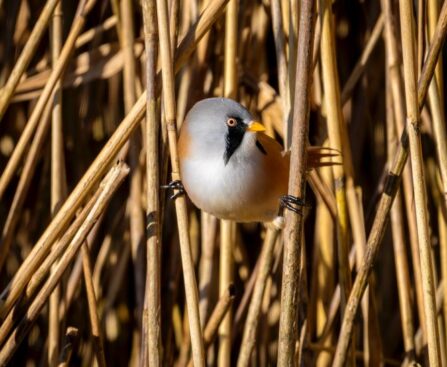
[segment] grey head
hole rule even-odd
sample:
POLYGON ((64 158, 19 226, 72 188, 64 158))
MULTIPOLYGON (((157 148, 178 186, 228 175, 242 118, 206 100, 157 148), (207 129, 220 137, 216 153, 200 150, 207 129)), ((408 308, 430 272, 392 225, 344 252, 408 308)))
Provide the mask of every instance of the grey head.
POLYGON ((252 116, 246 108, 233 100, 225 98, 209 98, 197 102, 188 113, 185 120, 185 126, 191 138, 192 149, 196 152, 214 158, 218 155, 224 160, 225 165, 243 144, 251 140, 255 140, 255 135, 246 131, 253 120, 252 116))

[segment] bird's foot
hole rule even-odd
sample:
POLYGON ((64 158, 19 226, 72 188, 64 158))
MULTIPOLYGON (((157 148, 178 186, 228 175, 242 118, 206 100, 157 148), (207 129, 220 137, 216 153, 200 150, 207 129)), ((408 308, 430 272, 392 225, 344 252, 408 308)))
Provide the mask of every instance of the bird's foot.
POLYGON ((306 206, 305 200, 291 195, 285 195, 280 197, 280 204, 278 216, 283 216, 284 209, 287 209, 292 211, 296 213, 297 214, 302 215, 303 213, 302 209, 306 206))
POLYGON ((162 189, 166 189, 174 191, 174 192, 169 198, 170 200, 174 200, 178 198, 180 196, 186 193, 183 185, 181 181, 179 180, 173 180, 175 181, 171 181, 169 184, 160 186, 162 189))

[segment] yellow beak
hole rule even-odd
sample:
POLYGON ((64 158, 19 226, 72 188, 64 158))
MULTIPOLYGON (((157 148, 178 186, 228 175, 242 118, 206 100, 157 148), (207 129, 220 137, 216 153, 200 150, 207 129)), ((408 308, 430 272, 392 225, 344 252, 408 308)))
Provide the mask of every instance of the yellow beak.
POLYGON ((264 126, 264 125, 259 122, 255 121, 252 121, 248 126, 247 131, 254 132, 262 132, 266 130, 264 126))

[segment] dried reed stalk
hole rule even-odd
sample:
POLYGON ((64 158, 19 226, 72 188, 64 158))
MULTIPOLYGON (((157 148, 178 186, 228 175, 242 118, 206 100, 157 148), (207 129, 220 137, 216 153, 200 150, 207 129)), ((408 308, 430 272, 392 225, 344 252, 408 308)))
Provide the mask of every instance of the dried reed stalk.
POLYGON ((83 268, 84 280, 87 297, 91 330, 96 357, 96 360, 99 367, 105 367, 106 365, 103 342, 103 337, 101 331, 97 307, 97 303, 92 278, 92 270, 88 245, 84 242, 81 247, 82 262, 83 268))
MULTIPOLYGON (((389 212, 398 188, 400 178, 408 156, 407 135, 405 131, 401 138, 401 143, 395 157, 387 178, 387 183, 384 191, 381 197, 372 228, 369 236, 364 260, 353 286, 348 302, 347 309, 350 311, 345 314, 340 332, 333 365, 339 367, 343 365, 346 358, 353 326, 355 316, 363 293, 366 287, 368 278, 381 243, 387 222, 389 212)), ((447 31, 447 3, 444 2, 434 36, 427 55, 425 63, 422 70, 418 85, 418 106, 423 106, 430 81, 433 76, 434 71, 441 47, 445 39, 447 31)))
POLYGON ((252 296, 249 307, 244 329, 237 365, 239 367, 249 366, 251 354, 257 342, 256 334, 260 315, 262 302, 268 278, 272 267, 274 247, 279 233, 279 228, 273 226, 268 228, 259 260, 260 263, 252 296))
POLYGON ((142 366, 162 366, 161 322, 161 307, 160 282, 161 268, 160 259, 161 255, 160 238, 160 213, 159 190, 160 183, 159 162, 159 146, 158 142, 159 132, 159 119, 157 115, 156 71, 157 67, 157 30, 156 5, 154 0, 144 0, 142 4, 146 54, 146 91, 147 95, 146 110, 146 178, 147 182, 146 237, 146 254, 147 258, 145 307, 143 313, 143 344, 142 351, 146 350, 143 359, 148 361, 142 366))
POLYGON ((0 365, 6 364, 22 340, 38 317, 42 308, 62 276, 67 267, 73 260, 88 234, 98 218, 105 209, 113 194, 122 182, 128 173, 128 169, 123 163, 117 163, 110 171, 103 181, 99 190, 100 194, 91 211, 71 242, 69 247, 60 260, 54 272, 49 278, 29 307, 24 317, 12 333, 4 345, 0 352, 0 365))
MULTIPOLYGON (((66 195, 65 161, 64 156, 64 148, 62 116, 62 96, 61 83, 59 82, 56 86, 53 103, 51 132, 52 136, 51 143, 52 147, 51 152, 51 203, 52 213, 55 213, 66 195)), ((60 286, 57 286, 50 297, 49 306, 48 351, 48 366, 55 367, 58 362, 60 331, 59 318, 60 286)), ((59 56, 62 45, 62 38, 63 14, 60 2, 55 8, 52 21, 51 38, 52 64, 55 65, 59 56)))
MULTIPOLYGON (((205 366, 205 360, 203 338, 200 323, 200 318, 198 306, 199 301, 197 284, 196 280, 188 230, 188 220, 186 202, 185 197, 182 195, 175 200, 176 211, 183 273, 183 277, 185 285, 186 303, 188 314, 192 351, 192 356, 195 366, 205 366)), ((177 147, 177 143, 174 72, 173 61, 171 54, 171 41, 170 37, 167 7, 166 1, 162 0, 157 0, 157 15, 160 45, 160 51, 162 70, 163 95, 166 130, 167 128, 171 163, 171 176, 173 181, 181 180, 179 165, 179 160, 177 147)))
POLYGON ((40 96, 13 152, 0 178, 0 198, 2 198, 6 189, 16 170, 31 138, 38 125, 46 106, 52 95, 56 84, 60 78, 69 60, 74 48, 76 39, 80 34, 82 30, 89 12, 92 8, 96 0, 88 0, 90 1, 80 3, 78 10, 66 41, 60 53, 57 63, 53 67, 51 74, 40 96))
POLYGON ((16 62, 5 85, 1 90, 0 97, 0 121, 1 121, 13 95, 16 88, 19 83, 22 76, 26 70, 34 55, 41 39, 51 19, 52 14, 56 6, 59 2, 59 0, 48 0, 42 10, 38 19, 35 24, 33 29, 23 50, 16 62))
MULTIPOLYGON (((19 296, 36 269, 42 262, 49 251, 54 241, 66 227, 76 211, 82 204, 102 175, 111 163, 136 127, 143 116, 146 103, 146 93, 143 93, 127 116, 123 120, 97 157, 62 206, 19 269, 7 289, 0 297, 5 301, 0 307, 0 315, 7 313, 19 296)), ((227 0, 215 0, 205 9, 201 16, 185 37, 177 49, 178 57, 175 64, 177 70, 185 62, 196 46, 199 41, 210 28, 220 15, 227 0)))
MULTIPOLYGON (((306 168, 306 151, 307 147, 310 89, 311 75, 314 19, 314 0, 302 1, 300 13, 295 85, 301 86, 296 90, 294 101, 292 138, 292 146, 288 194, 304 200, 305 196, 306 168)), ((298 279, 300 264, 301 240, 303 229, 303 216, 288 210, 285 215, 283 274, 281 292, 281 307, 277 364, 281 367, 293 365, 297 335, 297 303, 298 279)))
MULTIPOLYGON (((237 54, 238 46, 238 0, 230 0, 226 8, 225 27, 224 71, 224 96, 228 98, 236 99, 238 94, 237 54)), ((222 296, 233 282, 233 252, 236 228, 236 224, 231 221, 225 220, 220 220, 220 231, 221 235, 220 248, 219 287, 219 291, 222 296)), ((231 343, 233 316, 231 309, 226 314, 219 327, 219 346, 217 364, 220 367, 231 367, 231 343)))
POLYGON ((439 335, 436 313, 436 305, 433 275, 433 269, 431 261, 426 192, 420 136, 419 112, 415 69, 416 65, 413 44, 414 46, 412 4, 408 1, 402 1, 399 6, 400 10, 401 32, 403 51, 403 59, 407 116, 407 129, 409 137, 409 143, 414 191, 414 196, 416 215, 420 257, 422 274, 422 285, 424 293, 424 308, 427 324, 427 338, 430 366, 440 366, 439 335))

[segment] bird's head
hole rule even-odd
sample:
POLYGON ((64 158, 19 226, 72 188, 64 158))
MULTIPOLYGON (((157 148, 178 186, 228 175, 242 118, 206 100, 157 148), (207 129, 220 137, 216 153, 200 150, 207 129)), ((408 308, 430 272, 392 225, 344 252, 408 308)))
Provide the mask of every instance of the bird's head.
POLYGON ((199 154, 213 156, 220 155, 226 165, 231 158, 238 154, 242 154, 247 150, 252 149, 256 142, 256 133, 265 131, 264 126, 260 123, 255 121, 247 109, 238 103, 230 99, 224 98, 208 98, 196 103, 188 113, 185 119, 185 128, 191 140, 190 143, 192 148, 199 154))

